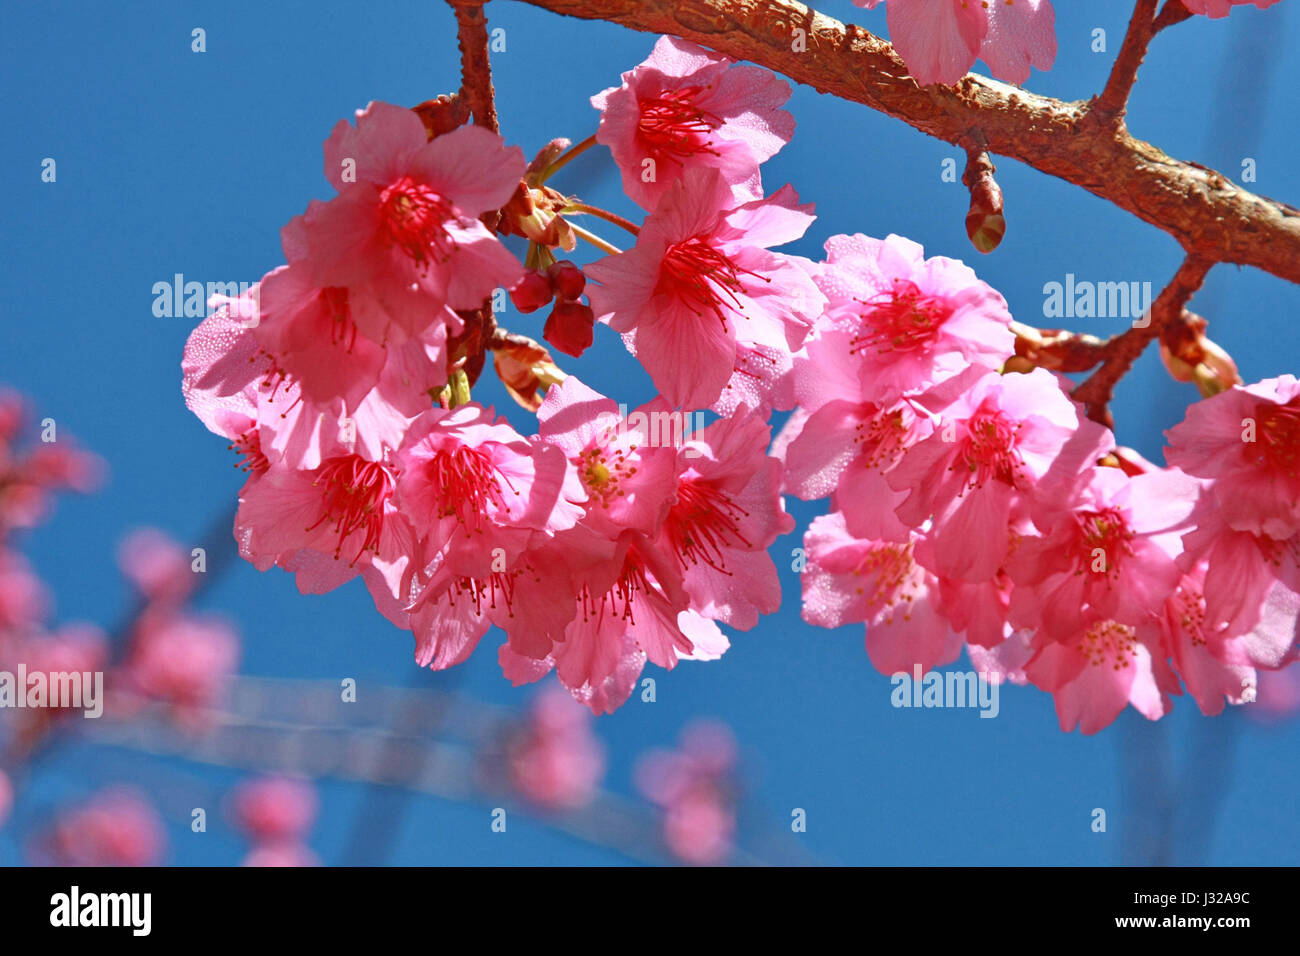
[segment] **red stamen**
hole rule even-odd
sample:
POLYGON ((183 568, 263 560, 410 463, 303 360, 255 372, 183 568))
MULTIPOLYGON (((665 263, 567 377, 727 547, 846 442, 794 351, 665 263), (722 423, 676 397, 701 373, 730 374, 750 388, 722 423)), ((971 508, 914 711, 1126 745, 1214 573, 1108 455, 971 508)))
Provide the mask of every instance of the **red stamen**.
POLYGON ((865 347, 885 352, 919 350, 931 344, 937 337, 942 326, 951 316, 952 308, 943 298, 924 295, 916 284, 908 280, 896 280, 891 290, 880 294, 863 303, 868 308, 860 315, 865 329, 851 341, 851 355, 865 347))
POLYGON ((1102 551, 1103 562, 1102 573, 1113 582, 1118 578, 1120 564, 1125 556, 1135 554, 1131 542, 1135 535, 1129 527, 1123 515, 1116 508, 1108 508, 1098 512, 1090 511, 1078 512, 1073 516, 1076 523, 1076 574, 1095 573, 1095 564, 1098 550, 1102 551))
POLYGON ((666 531, 683 567, 704 563, 727 575, 724 549, 739 548, 752 549, 752 545, 739 531, 739 521, 749 513, 732 502, 728 496, 712 485, 693 479, 685 479, 679 484, 677 501, 670 510, 666 523, 666 531))
POLYGON ((1017 438, 1021 423, 1008 421, 1001 413, 980 411, 965 424, 967 432, 962 457, 972 474, 971 485, 977 487, 990 480, 997 480, 1017 487, 1023 472, 1023 462, 1017 449, 1017 438))
POLYGON ((656 291, 678 298, 690 305, 698 316, 708 312, 716 316, 725 329, 728 314, 743 313, 743 306, 738 296, 745 291, 739 277, 746 274, 770 283, 768 278, 738 267, 732 260, 701 237, 692 238, 670 245, 661 264, 656 291))
POLYGON ((260 433, 255 425, 234 440, 228 447, 240 456, 240 461, 234 466, 247 473, 250 472, 260 476, 269 469, 269 460, 260 448, 260 433))
POLYGON ((431 251, 436 261, 445 262, 455 246, 445 227, 446 221, 455 217, 451 204, 428 186, 417 183, 409 176, 404 176, 384 189, 380 197, 380 207, 384 228, 390 241, 421 265, 428 266, 431 251))
POLYGON ((719 118, 698 108, 694 102, 702 87, 686 87, 677 90, 667 91, 656 97, 641 100, 638 131, 641 142, 656 159, 670 158, 676 160, 703 153, 718 155, 708 135, 722 122, 719 118))
POLYGON ((426 463, 426 477, 436 489, 440 517, 454 517, 470 532, 482 532, 489 506, 502 510, 508 507, 502 484, 516 496, 521 494, 500 471, 486 454, 480 450, 461 445, 453 451, 440 451, 426 463))
POLYGON ((351 353, 357 337, 357 327, 351 315, 348 291, 345 287, 327 287, 321 290, 320 297, 322 305, 331 324, 331 344, 337 345, 346 341, 346 351, 351 353))
POLYGON ((354 454, 329 459, 322 463, 312 484, 322 489, 324 498, 321 516, 308 530, 309 532, 328 520, 339 537, 334 557, 340 557, 347 538, 355 532, 361 532, 363 537, 356 554, 350 563, 355 564, 366 551, 377 552, 384 520, 384 506, 394 491, 394 477, 383 464, 369 461, 354 454))

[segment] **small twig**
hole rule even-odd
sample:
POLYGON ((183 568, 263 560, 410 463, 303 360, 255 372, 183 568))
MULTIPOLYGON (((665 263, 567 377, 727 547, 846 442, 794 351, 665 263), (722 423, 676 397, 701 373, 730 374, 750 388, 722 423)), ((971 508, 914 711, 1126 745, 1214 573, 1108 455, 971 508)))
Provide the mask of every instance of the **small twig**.
POLYGON ((622 250, 600 238, 600 237, 570 222, 569 226, 577 237, 583 239, 597 248, 611 255, 621 254, 622 250))
POLYGON ((1154 24, 1153 35, 1157 34, 1167 27, 1172 26, 1191 18, 1192 14, 1180 0, 1167 0, 1156 19, 1154 24))
POLYGON ((571 147, 542 170, 537 179, 537 184, 545 183, 556 172, 579 155, 597 144, 596 135, 593 134, 571 147))
POLYGON ((1074 373, 1086 371, 1099 365, 1106 357, 1107 342, 1091 335, 1058 329, 1038 329, 1013 321, 1012 330, 1016 333, 1015 354, 1017 366, 1026 368, 1039 367, 1063 373, 1074 373))
POLYGON ((1154 24, 1158 0, 1138 0, 1124 40, 1104 90, 1093 102, 1091 112, 1105 125, 1118 126, 1124 116, 1129 98, 1154 31, 1154 24))
POLYGON ((470 109, 475 123, 495 132, 499 132, 489 56, 489 40, 482 0, 448 0, 456 15, 462 63, 462 94, 470 109))
POLYGON ((1184 261, 1171 281, 1151 305, 1144 322, 1109 340, 1104 347, 1105 359, 1100 368, 1074 390, 1072 397, 1085 406, 1089 418, 1112 428, 1113 421, 1108 407, 1117 384, 1152 340, 1157 338, 1168 324, 1177 319, 1193 296, 1199 290, 1213 262, 1190 254, 1184 261))
POLYGON ((617 226, 634 235, 639 235, 640 228, 627 219, 605 209, 580 202, 571 202, 560 210, 562 214, 570 213, 589 214, 605 220, 617 226))

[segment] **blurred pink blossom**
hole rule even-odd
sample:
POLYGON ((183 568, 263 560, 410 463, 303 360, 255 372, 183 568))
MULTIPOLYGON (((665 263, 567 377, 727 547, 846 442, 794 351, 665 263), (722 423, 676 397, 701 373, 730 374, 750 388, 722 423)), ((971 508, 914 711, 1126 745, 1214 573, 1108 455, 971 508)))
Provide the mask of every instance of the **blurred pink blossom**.
POLYGON ((306 846, 293 843, 273 843, 254 847, 244 859, 241 865, 247 867, 313 867, 321 865, 319 858, 306 846))
POLYGON ((732 851, 736 828, 734 771, 736 760, 736 743, 730 729, 718 722, 700 721, 689 726, 682 732, 680 749, 674 751, 652 750, 641 759, 636 769, 637 787, 649 799, 665 809, 663 837, 671 853, 683 862, 699 865, 716 865, 725 862, 732 851))
POLYGON ((188 597, 194 588, 195 581, 189 554, 167 534, 155 528, 144 527, 133 530, 121 543, 118 550, 118 562, 123 572, 144 598, 149 600, 181 601, 188 597))
POLYGON ((60 813, 49 834, 48 849, 56 865, 79 866, 146 866, 159 864, 165 850, 166 840, 162 822, 152 804, 135 790, 123 787, 111 787, 99 791, 83 804, 60 813))
POLYGON ((546 808, 557 809, 579 807, 590 801, 605 771, 604 751, 599 740, 592 731, 590 713, 558 685, 549 683, 536 696, 526 725, 511 743, 508 769, 513 783, 528 799, 546 808))
MULTIPOLYGON (((299 849, 297 845, 312 827, 318 811, 318 798, 314 786, 306 780, 281 776, 265 776, 240 783, 232 795, 232 808, 235 824, 249 835, 254 844, 266 844, 266 849, 299 849)), ((245 865, 273 865, 268 863, 252 864, 245 865)))
POLYGON ((236 669, 240 652, 239 638, 232 627, 221 618, 195 615, 160 606, 147 608, 139 617, 133 634, 125 668, 130 685, 145 695, 166 701, 181 710, 190 711, 212 706, 218 702, 227 681, 236 669))

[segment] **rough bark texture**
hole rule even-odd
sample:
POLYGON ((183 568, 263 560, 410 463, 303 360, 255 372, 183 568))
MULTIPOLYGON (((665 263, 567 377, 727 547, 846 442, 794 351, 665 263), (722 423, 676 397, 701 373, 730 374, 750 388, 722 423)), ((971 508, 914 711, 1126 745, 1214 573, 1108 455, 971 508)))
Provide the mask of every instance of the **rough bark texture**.
POLYGON ((1300 284, 1300 209, 1253 194, 1206 167, 1174 159, 1089 110, 1088 103, 1055 100, 971 73, 955 86, 919 87, 888 43, 860 27, 846 25, 790 0, 523 0, 563 15, 614 22, 633 29, 675 35, 704 45, 733 58, 757 63, 820 91, 863 104, 901 120, 923 132, 966 149, 974 146, 1021 161, 1040 171, 1082 187, 1173 236, 1188 254, 1204 260, 1252 266, 1300 284), (806 51, 797 51, 795 30, 805 31, 806 51))

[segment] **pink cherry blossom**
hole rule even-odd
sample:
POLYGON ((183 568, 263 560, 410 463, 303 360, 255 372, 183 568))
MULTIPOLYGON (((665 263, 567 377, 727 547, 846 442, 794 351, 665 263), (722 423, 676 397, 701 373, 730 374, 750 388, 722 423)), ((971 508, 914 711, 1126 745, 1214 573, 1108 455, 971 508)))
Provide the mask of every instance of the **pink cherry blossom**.
POLYGON ((500 657, 504 673, 516 684, 537 680, 554 668, 562 684, 596 714, 609 713, 626 702, 647 659, 669 670, 683 660, 711 660, 720 657, 729 645, 716 624, 690 609, 690 599, 683 588, 681 567, 643 536, 630 532, 620 535, 611 562, 590 566, 582 581, 572 619, 544 659, 517 652, 512 644, 502 647, 500 657))
POLYGON ((1197 499, 1198 483, 1173 469, 1130 477, 1117 468, 1101 467, 1086 472, 1087 478, 1069 497, 1046 496, 1037 502, 1033 517, 1038 533, 1020 536, 1008 565, 1008 573, 1015 586, 1010 605, 1010 620, 1018 627, 1032 628, 1057 640, 1068 640, 1074 632, 1076 618, 1085 609, 1115 621, 1137 625, 1161 609, 1181 577, 1175 560, 1182 550, 1180 540, 1197 499))
POLYGON ((560 449, 540 441, 528 441, 490 410, 471 404, 451 410, 432 408, 413 421, 395 460, 400 473, 398 484, 402 508, 421 544, 417 598, 411 607, 420 664, 440 669, 465 660, 488 625, 486 611, 511 614, 511 590, 527 570, 522 558, 535 533, 550 534, 573 528, 583 513, 584 492, 576 473, 560 449))
POLYGON ((1256 667, 1276 668, 1285 661, 1293 636, 1264 631, 1244 634, 1228 629, 1215 629, 1207 617, 1203 589, 1205 567, 1202 563, 1182 578, 1176 590, 1169 595, 1158 621, 1166 647, 1175 668, 1203 713, 1212 716, 1222 712, 1226 701, 1235 705, 1252 702, 1259 682, 1256 667))
POLYGON ((734 63, 684 40, 661 36, 648 59, 622 76, 622 84, 591 97, 592 105, 602 112, 596 140, 609 147, 621 173, 625 193, 648 210, 653 210, 664 193, 685 170, 703 167, 717 168, 743 201, 762 196, 759 165, 780 150, 791 138, 795 124, 791 115, 780 108, 790 96, 789 85, 766 69, 734 63))
POLYGON ((356 127, 341 120, 325 144, 325 173, 339 193, 332 201, 310 205, 302 221, 302 245, 286 236, 285 249, 291 263, 302 261, 319 288, 347 287, 351 320, 362 335, 380 344, 419 334, 428 322, 430 308, 477 309, 498 285, 509 289, 522 274, 522 266, 476 217, 505 205, 518 185, 526 167, 519 148, 507 148, 499 136, 479 126, 464 126, 428 141, 424 125, 413 111, 377 101, 358 114, 356 127))
POLYGON ((63 624, 52 631, 32 634, 17 643, 13 650, 13 658, 25 664, 29 677, 38 672, 45 675, 47 688, 54 688, 59 683, 52 675, 75 672, 81 673, 102 671, 108 657, 108 637, 97 625, 81 622, 63 624))
POLYGON ((1184 554, 1181 560, 1184 570, 1189 572, 1202 562, 1206 565, 1202 587, 1207 621, 1213 630, 1225 629, 1232 634, 1248 632, 1265 623, 1271 628, 1294 631, 1296 618, 1295 604, 1300 593, 1300 533, 1283 540, 1230 528, 1216 497, 1204 493, 1191 519, 1192 528, 1183 537, 1184 554), (1267 613, 1271 616, 1267 622, 1262 621, 1267 613))
POLYGON ((917 664, 925 671, 957 659, 961 649, 961 640, 937 608, 939 579, 916 563, 913 553, 918 534, 903 542, 857 539, 848 532, 843 514, 834 512, 815 518, 804 538, 807 566, 803 574, 803 617, 808 623, 828 629, 865 621, 866 627, 866 648, 873 665, 883 674, 911 673, 917 664))
POLYGON ((778 537, 794 529, 794 519, 785 512, 780 494, 781 468, 779 461, 767 454, 771 431, 763 417, 744 408, 729 417, 717 420, 695 435, 678 458, 682 469, 677 480, 676 499, 655 539, 660 549, 675 557, 684 573, 683 586, 691 600, 691 608, 708 618, 745 630, 757 625, 758 615, 774 613, 780 604, 780 586, 776 568, 767 550, 778 537))
POLYGON ((1008 556, 1012 518, 1028 506, 1040 483, 1063 487, 1114 447, 1111 432, 1083 418, 1051 373, 1039 368, 1027 374, 970 373, 974 377, 952 402, 937 410, 941 420, 931 435, 908 451, 887 477, 891 488, 910 491, 897 513, 913 529, 932 519, 933 525, 916 546, 916 560, 942 577, 978 581, 991 579, 1008 556))
POLYGON ((687 436, 683 413, 670 410, 660 399, 638 408, 622 419, 617 403, 587 387, 576 376, 569 376, 563 383, 550 389, 538 411, 539 435, 544 441, 562 450, 574 466, 587 494, 583 525, 611 539, 627 528, 649 535, 662 524, 676 488, 679 448, 687 436))
POLYGON ((785 488, 801 498, 812 501, 830 495, 832 508, 842 511, 848 531, 856 537, 905 541, 910 530, 895 514, 909 493, 891 488, 885 475, 900 461, 908 449, 933 431, 929 415, 907 399, 885 408, 874 403, 838 399, 823 405, 810 415, 785 449, 785 488))
POLYGON ((50 598, 42 581, 31 569, 26 559, 19 553, 0 546, 0 639, 7 633, 25 632, 36 627, 44 618, 49 608, 50 598))
POLYGON ((1120 623, 1093 613, 1074 614, 1071 619, 1071 639, 1057 642, 1039 634, 1034 639, 1035 654, 1023 670, 1038 688, 1053 693, 1061 729, 1068 733, 1077 727, 1085 734, 1093 734, 1109 725, 1128 704, 1153 721, 1171 709, 1170 693, 1178 693, 1177 679, 1166 662, 1155 627, 1120 623))
POLYGON ((258 399, 258 373, 249 371, 258 356, 258 347, 245 322, 236 313, 238 299, 215 303, 214 311, 198 324, 187 339, 182 359, 182 393, 187 406, 210 431, 230 440, 242 459, 244 470, 259 473, 269 468, 269 461, 261 448, 261 435, 257 422, 258 399))
POLYGON ((401 441, 409 416, 402 408, 414 413, 429 403, 415 401, 416 383, 430 380, 411 370, 411 351, 422 348, 418 339, 408 339, 404 346, 391 348, 377 384, 364 392, 357 405, 349 411, 346 394, 310 399, 299 380, 291 376, 276 357, 257 344, 256 329, 246 320, 250 310, 259 309, 260 287, 236 299, 214 298, 219 307, 195 328, 187 343, 183 366, 186 403, 212 431, 233 439, 232 448, 244 457, 246 470, 263 471, 272 461, 307 470, 318 468, 324 459, 340 454, 357 453, 376 461, 401 441))
POLYGON ((809 208, 800 205, 789 186, 770 198, 736 206, 725 180, 715 169, 691 170, 672 186, 642 228, 634 248, 587 266, 589 300, 599 319, 624 335, 625 343, 644 365, 670 406, 705 409, 717 402, 736 373, 744 374, 738 363, 740 349, 768 348, 786 354, 800 347, 824 301, 805 268, 790 257, 768 251, 766 247, 799 238, 814 219, 809 208))
POLYGON ((618 457, 632 448, 607 425, 611 411, 604 398, 567 384, 546 415, 548 431, 577 459, 589 491, 588 515, 576 528, 556 538, 556 551, 573 556, 535 562, 541 567, 567 566, 566 592, 575 596, 566 628, 551 637, 551 649, 533 639, 526 648, 514 640, 499 653, 503 669, 515 684, 536 680, 555 668, 562 684, 597 713, 612 711, 627 699, 646 660, 670 670, 683 660, 713 660, 730 646, 717 621, 746 630, 779 604, 779 580, 766 548, 794 525, 780 504, 780 463, 765 453, 771 433, 761 416, 746 409, 702 429, 673 454, 674 472, 667 490, 655 463, 651 475, 633 473, 641 460, 618 457), (601 499, 615 485, 644 499, 611 512, 601 499), (614 512, 640 522, 653 517, 653 528, 620 527, 611 518, 614 512), (612 543, 613 554, 605 557, 600 542, 612 543))
MULTIPOLYGON (((1000 673, 1009 668, 1013 670, 1028 660, 1028 653, 1021 659, 1017 657, 1013 646, 1008 646, 1015 630, 1009 620, 1011 599, 1014 587, 1004 568, 1000 568, 990 580, 976 582, 945 578, 939 580, 938 607, 953 629, 963 635, 978 672, 988 669, 976 655, 979 650, 990 652, 995 663, 991 670, 1000 673)), ((1013 533, 1013 541, 1019 541, 1019 536, 1013 533)))
POLYGON ((382 344, 360 335, 351 310, 352 293, 340 286, 320 288, 311 283, 302 264, 278 268, 263 278, 260 285, 260 319, 252 335, 274 364, 277 374, 299 385, 303 399, 323 406, 341 398, 344 415, 353 415, 372 389, 378 388, 388 403, 412 417, 428 405, 430 392, 446 384, 445 342, 449 333, 459 332, 464 324, 450 308, 425 308, 425 326, 400 343, 382 344))
MULTIPOLYGON (((1051 0, 989 0, 979 3, 962 0, 889 0, 888 21, 891 41, 919 84, 934 83, 955 84, 973 65, 977 57, 985 60, 996 78, 1021 85, 1029 79, 1031 65, 1043 71, 1051 67, 1056 57, 1055 18, 1051 0)), ((873 10, 881 0, 854 0, 855 4, 873 10)))
POLYGON ((834 236, 826 242, 827 260, 816 281, 829 300, 816 336, 808 341, 809 365, 814 376, 824 365, 839 368, 850 362, 866 388, 861 397, 892 402, 900 393, 924 389, 973 365, 997 370, 1013 353, 1015 340, 1006 301, 961 261, 941 257, 925 258, 923 246, 893 234, 882 240, 859 234, 834 236))
POLYGON ((69 489, 82 493, 93 491, 101 483, 105 470, 103 462, 96 456, 81 449, 74 438, 59 430, 57 442, 20 442, 31 418, 31 409, 21 395, 10 390, 0 390, 0 536, 10 530, 33 527, 45 519, 51 511, 54 492, 69 489))
POLYGON ((1184 421, 1165 433, 1170 443, 1165 456, 1169 462, 1192 475, 1214 481, 1213 498, 1229 527, 1285 540, 1300 531, 1300 380, 1290 374, 1243 387, 1237 386, 1188 406, 1184 421))
POLYGON ((413 574, 414 532, 394 501, 396 477, 393 465, 352 454, 330 456, 316 470, 294 470, 278 465, 251 476, 241 492, 234 533, 242 556, 261 571, 276 565, 295 574, 298 587, 304 593, 324 593, 360 574, 381 612, 405 627, 399 599, 406 594, 413 574))

